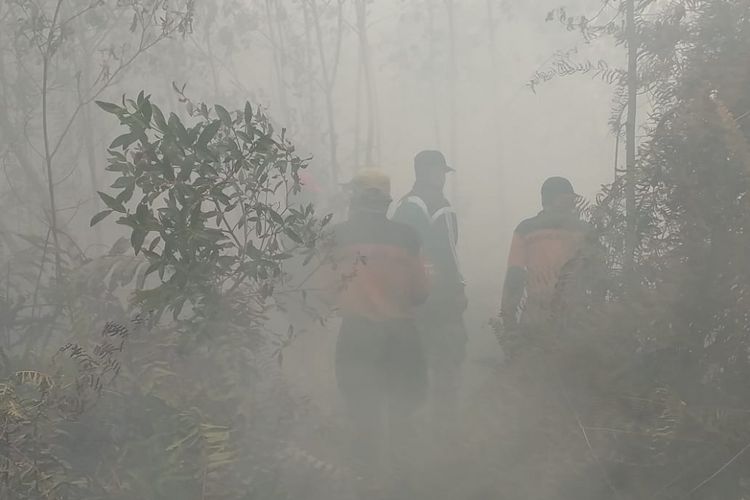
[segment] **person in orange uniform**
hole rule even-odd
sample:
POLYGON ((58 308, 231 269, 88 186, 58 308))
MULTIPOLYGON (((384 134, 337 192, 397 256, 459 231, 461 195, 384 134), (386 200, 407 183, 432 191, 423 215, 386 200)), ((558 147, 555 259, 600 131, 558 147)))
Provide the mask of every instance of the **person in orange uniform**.
POLYGON ((353 460, 367 471, 382 465, 383 452, 382 445, 408 439, 411 415, 424 400, 427 384, 426 364, 414 320, 415 308, 428 298, 428 277, 421 255, 421 241, 415 230, 407 225, 387 220, 386 213, 391 200, 389 178, 377 170, 363 170, 350 182, 351 196, 348 220, 334 227, 332 239, 339 312, 342 318, 335 354, 336 379, 345 405, 354 427, 353 460))
POLYGON ((512 332, 522 325, 543 324, 549 317, 556 288, 562 269, 577 256, 593 235, 592 227, 580 219, 575 209, 576 195, 569 180, 562 177, 549 177, 541 187, 542 211, 534 217, 522 221, 514 232, 509 254, 501 307, 501 318, 506 332, 512 332))

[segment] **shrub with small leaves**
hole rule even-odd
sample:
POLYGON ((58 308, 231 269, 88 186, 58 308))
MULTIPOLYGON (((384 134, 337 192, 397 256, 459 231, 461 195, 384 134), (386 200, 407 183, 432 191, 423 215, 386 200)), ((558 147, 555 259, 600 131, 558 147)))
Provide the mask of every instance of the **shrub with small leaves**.
POLYGON ((298 157, 283 130, 278 135, 262 111, 246 102, 244 109, 230 112, 219 104, 210 109, 204 104, 194 104, 185 97, 193 124, 186 124, 173 112, 167 117, 142 91, 135 100, 123 98, 121 104, 98 102, 99 108, 118 117, 126 131, 110 144, 108 170, 118 174, 110 193, 98 193, 108 209, 93 216, 92 226, 113 213, 119 216, 117 223, 130 227, 130 241, 135 252, 143 254, 150 262, 146 274, 156 273, 161 280, 158 286, 137 293, 136 299, 144 308, 158 312, 171 311, 175 319, 202 321, 232 318, 245 326, 261 315, 266 300, 274 291, 282 276, 282 263, 296 255, 313 255, 320 235, 329 218, 317 220, 312 206, 295 205, 292 199, 302 189, 298 172, 306 167, 305 160, 298 157))

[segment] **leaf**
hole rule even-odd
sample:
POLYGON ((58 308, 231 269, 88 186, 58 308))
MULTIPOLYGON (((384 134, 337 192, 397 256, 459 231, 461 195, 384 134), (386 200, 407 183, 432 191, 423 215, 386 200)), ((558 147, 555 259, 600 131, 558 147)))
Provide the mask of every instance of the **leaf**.
POLYGON ((55 385, 51 376, 41 372, 29 370, 15 372, 15 375, 19 384, 27 385, 31 385, 40 390, 45 391, 51 388, 55 385))
POLYGON ((289 228, 288 228, 284 230, 285 234, 296 243, 299 244, 303 244, 303 240, 302 239, 296 232, 289 228))
POLYGON ((122 204, 127 203, 132 197, 134 192, 135 186, 135 181, 124 188, 116 197, 116 201, 122 204))
POLYGON ((186 300, 187 299, 183 297, 179 299, 178 299, 176 304, 173 307, 173 320, 177 320, 182 310, 186 300))
POLYGON ((267 211, 272 221, 277 224, 282 225, 284 224, 284 221, 281 215, 270 207, 268 207, 267 211))
POLYGON ((202 131, 197 141, 197 145, 205 147, 214 137, 218 131, 221 125, 220 121, 215 120, 206 126, 202 131))
POLYGON ((114 211, 112 210, 105 210, 100 212, 93 216, 90 222, 90 227, 92 227, 99 222, 108 216, 114 211))
POLYGON ((128 250, 129 243, 127 239, 121 236, 113 245, 108 253, 111 256, 122 255, 128 250))
POLYGON ((248 143, 252 143, 253 140, 251 136, 247 133, 243 131, 239 130, 236 131, 237 136, 245 142, 248 143))
POLYGON ((170 113, 168 124, 168 128, 174 133, 180 143, 184 146, 190 146, 192 143, 189 136, 187 131, 177 115, 170 113))
POLYGON ((233 124, 233 121, 229 113, 225 108, 220 105, 216 104, 215 108, 217 115, 221 121, 226 127, 231 128, 233 124))
POLYGON ((131 235, 131 244, 136 254, 139 253, 145 239, 147 232, 144 230, 138 229, 134 229, 131 235))
POLYGON ((119 106, 115 104, 101 101, 94 101, 100 108, 106 112, 113 114, 118 115, 122 114, 125 110, 119 106))
POLYGON ((152 240, 149 246, 149 251, 153 252, 157 245, 160 243, 161 239, 158 235, 157 237, 152 240))
POLYGON ((252 128, 252 109, 250 104, 249 101, 246 101, 244 109, 244 118, 246 127, 248 131, 252 128))
POLYGON ((126 213, 126 210, 122 203, 109 195, 98 190, 97 192, 104 203, 111 209, 118 212, 122 213, 126 213))
POLYGON ((161 268, 162 264, 161 260, 155 260, 149 265, 144 274, 144 276, 147 276, 154 272, 158 269, 161 268))
POLYGON ((125 188, 135 183, 135 178, 131 177, 122 176, 115 180, 115 182, 109 187, 118 189, 125 188))
POLYGON ((168 127, 167 123, 163 114, 159 107, 153 104, 151 104, 153 119, 158 129, 162 131, 167 131, 168 127))
POLYGON ((119 147, 125 149, 138 139, 138 135, 134 132, 130 132, 119 136, 110 144, 109 149, 115 149, 119 147))
POLYGON ((152 115, 153 110, 150 101, 146 97, 141 104, 140 108, 142 113, 143 117, 144 124, 148 127, 150 127, 152 115))

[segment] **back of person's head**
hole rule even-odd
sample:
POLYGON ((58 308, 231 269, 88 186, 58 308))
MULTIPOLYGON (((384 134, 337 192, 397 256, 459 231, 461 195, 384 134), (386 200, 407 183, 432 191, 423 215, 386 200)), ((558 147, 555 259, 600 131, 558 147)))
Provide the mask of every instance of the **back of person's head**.
POLYGON ((455 170, 448 165, 445 157, 440 151, 434 150, 425 150, 418 153, 414 159, 414 167, 416 183, 418 184, 441 188, 445 181, 445 175, 455 170))
POLYGON ((391 201, 391 185, 390 178, 384 173, 378 169, 372 168, 367 168, 357 172, 348 185, 350 193, 350 205, 353 210, 364 212, 382 213, 386 212, 391 201))
POLYGON ((542 207, 547 208, 555 207, 560 204, 570 205, 570 209, 574 205, 576 194, 570 181, 565 177, 554 176, 546 179, 542 185, 541 190, 542 207))

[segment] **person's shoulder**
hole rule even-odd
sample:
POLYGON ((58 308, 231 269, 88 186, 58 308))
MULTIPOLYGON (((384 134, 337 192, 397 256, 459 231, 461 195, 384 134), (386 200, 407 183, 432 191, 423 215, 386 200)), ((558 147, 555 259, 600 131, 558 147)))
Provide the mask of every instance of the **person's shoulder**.
POLYGON ((396 214, 401 213, 419 213, 429 217, 429 212, 426 204, 424 200, 415 194, 407 194, 396 203, 396 214))
POLYGON ((525 235, 535 231, 546 230, 558 230, 588 233, 593 232, 594 226, 578 217, 566 214, 541 212, 535 216, 524 220, 516 227, 516 232, 522 235, 525 235))
POLYGON ((537 215, 523 220, 516 226, 515 232, 521 235, 527 234, 542 227, 543 223, 541 219, 541 214, 537 214, 537 215))

